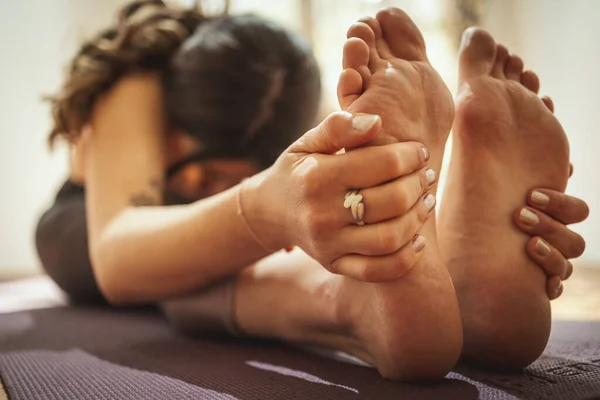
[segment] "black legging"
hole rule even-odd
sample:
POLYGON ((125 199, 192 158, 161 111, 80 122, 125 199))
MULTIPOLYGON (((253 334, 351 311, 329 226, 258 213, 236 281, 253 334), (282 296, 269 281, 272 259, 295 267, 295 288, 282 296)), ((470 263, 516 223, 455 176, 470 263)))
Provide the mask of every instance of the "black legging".
POLYGON ((87 225, 85 206, 85 193, 83 187, 68 180, 61 188, 56 196, 54 203, 42 216, 38 223, 35 236, 37 250, 42 266, 52 280, 75 301, 92 302, 105 302, 96 282, 93 272, 89 255, 87 225))

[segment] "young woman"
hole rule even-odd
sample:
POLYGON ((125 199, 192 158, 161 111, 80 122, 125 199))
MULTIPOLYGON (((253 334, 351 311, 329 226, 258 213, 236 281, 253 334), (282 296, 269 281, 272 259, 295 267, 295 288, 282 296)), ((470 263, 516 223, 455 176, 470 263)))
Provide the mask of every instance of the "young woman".
MULTIPOLYGON (((427 242, 417 233, 433 211, 434 200, 427 192, 435 182, 435 171, 427 169, 428 149, 416 142, 367 147, 337 155, 340 149, 358 147, 371 141, 382 125, 378 115, 335 113, 304 134, 315 122, 320 94, 319 71, 308 46, 300 38, 261 18, 250 16, 208 18, 189 10, 181 11, 168 8, 160 1, 136 1, 123 9, 116 25, 83 46, 73 61, 67 81, 54 102, 54 128, 49 139, 69 138, 73 150, 70 176, 57 195, 54 205, 42 216, 36 234, 39 256, 48 274, 75 300, 106 300, 114 305, 160 302, 210 287, 170 315, 185 321, 193 320, 203 330, 211 328, 235 330, 241 313, 232 302, 234 288, 227 279, 263 259, 261 267, 289 274, 291 264, 323 269, 360 280, 379 282, 397 279, 420 259, 427 242), (362 215, 353 195, 347 201, 352 213, 338 204, 353 188, 361 188, 368 213, 362 215), (290 259, 272 253, 294 246, 302 248, 290 259), (192 304, 191 319, 186 317, 187 304, 192 304)), ((311 311, 297 317, 305 323, 318 325, 322 319, 340 319, 339 308, 325 309, 307 306, 311 311)), ((332 295, 317 275, 289 279, 323 298, 332 295)), ((324 342, 291 326, 284 326, 285 334, 274 334, 293 340, 324 342)), ((261 285, 241 285, 241 291, 270 291, 272 301, 278 301, 278 287, 265 282, 261 285)), ((568 212, 581 214, 582 204, 561 194, 545 190, 552 201, 572 202, 568 212)), ((573 241, 563 224, 550 235, 573 241)), ((253 334, 272 336, 263 326, 256 325, 253 334)), ((286 312, 295 313, 296 304, 279 304, 286 312)), ((520 225, 525 232, 542 236, 546 234, 520 225)), ((538 260, 541 267, 551 276, 552 268, 538 260)), ((547 209, 548 215, 560 215, 560 210, 547 209)), ((251 316, 242 325, 252 327, 251 316)), ((353 343, 337 347, 352 349, 353 343)))
MULTIPOLYGON (((71 173, 52 206, 41 218, 36 235, 39 255, 46 272, 75 300, 105 299, 114 304, 153 302, 197 289, 234 273, 277 250, 294 245, 303 247, 327 268, 355 250, 340 232, 348 226, 346 210, 332 216, 329 210, 335 196, 308 201, 311 192, 326 194, 355 187, 373 187, 412 172, 411 179, 383 189, 377 208, 386 209, 386 203, 398 198, 397 189, 403 189, 411 207, 424 193, 428 185, 413 185, 425 179, 425 156, 416 143, 375 148, 352 155, 333 155, 339 148, 359 145, 373 137, 380 122, 377 116, 334 114, 324 121, 316 134, 306 134, 299 148, 319 154, 312 172, 297 168, 292 158, 300 155, 285 152, 276 165, 258 175, 275 161, 290 143, 315 124, 320 96, 319 70, 307 44, 302 39, 257 16, 207 18, 191 10, 180 11, 168 8, 160 1, 136 1, 121 10, 117 25, 84 45, 74 59, 64 87, 54 101, 54 127, 49 139, 67 138, 72 144, 71 173), (408 152, 415 162, 401 164, 410 169, 371 169, 362 176, 351 176, 366 161, 361 155, 393 165, 408 152), (321 249, 311 245, 324 232, 344 244, 321 249), (347 125, 354 137, 338 138, 327 134, 327 127, 347 125), (322 216, 318 222, 306 217, 308 212, 322 216), (237 185, 245 178, 255 175, 243 185, 237 185)), ((370 255, 382 254, 376 238, 361 232, 353 239, 370 255)), ((406 269, 420 254, 407 244, 406 269)), ((408 244, 423 221, 413 220, 408 244)))

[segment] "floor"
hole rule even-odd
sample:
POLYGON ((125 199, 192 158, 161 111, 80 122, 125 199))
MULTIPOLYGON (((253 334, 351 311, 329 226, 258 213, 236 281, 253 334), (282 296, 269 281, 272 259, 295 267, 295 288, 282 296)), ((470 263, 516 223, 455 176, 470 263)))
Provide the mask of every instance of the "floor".
POLYGON ((558 299, 552 302, 553 319, 572 320, 600 321, 600 266, 582 266, 575 265, 575 269, 571 278, 564 283, 564 291, 562 296, 558 299))

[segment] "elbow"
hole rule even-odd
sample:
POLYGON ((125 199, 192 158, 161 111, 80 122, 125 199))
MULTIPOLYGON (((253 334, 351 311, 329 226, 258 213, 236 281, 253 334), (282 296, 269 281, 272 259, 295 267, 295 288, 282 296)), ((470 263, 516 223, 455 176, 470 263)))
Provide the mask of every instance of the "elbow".
POLYGON ((117 307, 122 306, 135 305, 141 303, 140 299, 135 296, 135 292, 131 286, 126 283, 129 281, 124 273, 127 269, 123 262, 117 255, 113 248, 107 245, 99 245, 91 248, 90 255, 97 284, 100 291, 105 300, 111 305, 117 307))
POLYGON ((113 271, 117 268, 113 268, 107 261, 94 259, 93 263, 98 287, 104 298, 109 304, 116 307, 130 305, 131 301, 128 297, 126 292, 123 290, 122 286, 115 277, 113 271))

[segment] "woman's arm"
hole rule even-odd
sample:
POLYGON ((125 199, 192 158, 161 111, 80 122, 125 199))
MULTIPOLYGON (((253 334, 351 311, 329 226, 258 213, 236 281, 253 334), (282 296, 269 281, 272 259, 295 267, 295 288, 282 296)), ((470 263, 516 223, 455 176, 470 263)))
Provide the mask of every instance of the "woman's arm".
POLYGON ((106 298, 115 304, 152 301, 185 292, 228 274, 269 254, 254 241, 237 215, 235 188, 189 206, 153 207, 162 203, 164 160, 164 119, 161 88, 157 79, 150 75, 125 78, 98 103, 91 118, 92 134, 85 136, 86 166, 86 195, 90 253, 97 281, 106 298))
POLYGON ((372 140, 381 127, 380 117, 335 112, 287 149, 272 167, 229 190, 186 206, 153 207, 161 204, 164 168, 164 120, 160 85, 152 75, 124 79, 98 103, 92 116, 92 132, 86 139, 86 196, 91 260, 97 281, 106 298, 116 304, 157 301, 186 293, 238 271, 270 253, 289 244, 296 244, 330 271, 369 281, 384 281, 397 278, 411 268, 422 255, 424 242, 412 240, 432 213, 431 200, 426 194, 435 182, 435 173, 425 168, 428 153, 421 144, 413 142, 368 147, 337 155, 338 149, 357 147, 372 140), (350 210, 344 207, 345 193, 354 188, 363 188, 366 226, 356 226, 350 210), (238 214, 238 197, 242 193, 243 204, 246 220, 238 214))

